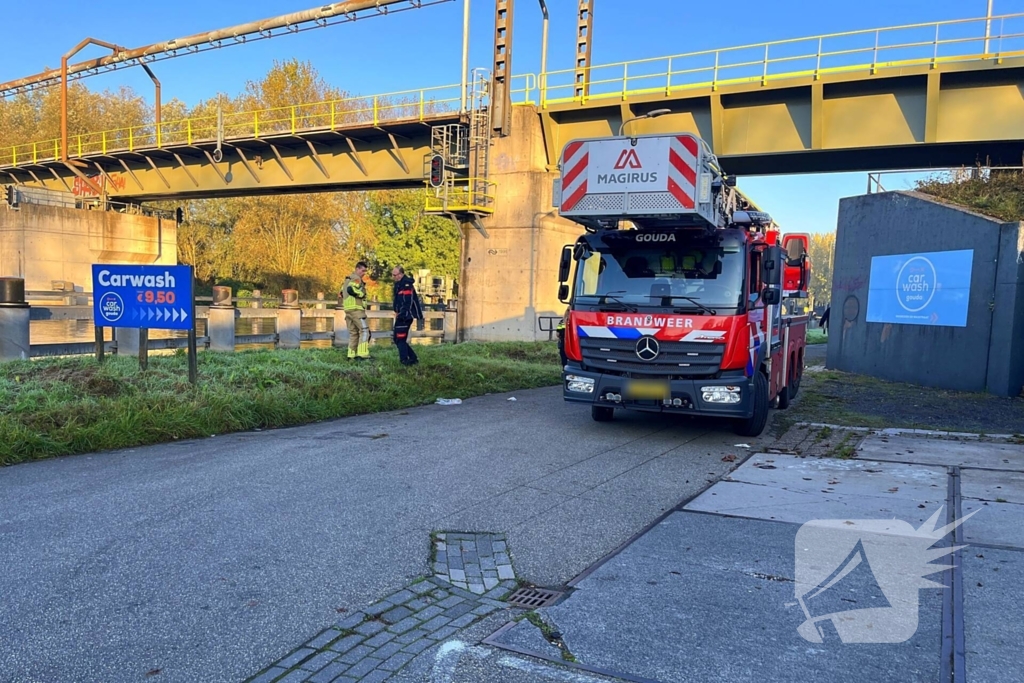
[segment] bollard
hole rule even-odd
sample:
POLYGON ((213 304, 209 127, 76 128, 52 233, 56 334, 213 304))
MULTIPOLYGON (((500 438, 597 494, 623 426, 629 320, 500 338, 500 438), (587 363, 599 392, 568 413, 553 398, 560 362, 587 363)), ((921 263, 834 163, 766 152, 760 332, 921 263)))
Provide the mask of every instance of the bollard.
POLYGON ((444 310, 443 327, 443 342, 448 343, 453 343, 457 341, 457 312, 452 310, 444 310))
POLYGON ((24 278, 2 277, 0 281, 0 361, 25 360, 30 359, 30 308, 25 299, 24 278))
POLYGON ((213 302, 208 313, 208 326, 209 350, 216 352, 235 352, 235 324, 237 311, 232 301, 232 292, 230 287, 216 285, 213 289, 213 302))
POLYGON ((277 318, 278 348, 283 349, 300 349, 300 342, 301 312, 298 301, 298 291, 289 289, 282 291, 282 301, 277 318))

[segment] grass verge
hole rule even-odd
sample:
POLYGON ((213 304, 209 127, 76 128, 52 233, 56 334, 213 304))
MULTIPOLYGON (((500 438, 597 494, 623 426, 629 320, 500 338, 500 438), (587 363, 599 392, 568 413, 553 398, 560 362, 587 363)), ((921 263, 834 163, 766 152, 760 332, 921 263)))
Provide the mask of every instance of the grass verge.
POLYGON ((796 422, 806 422, 875 428, 910 428, 994 434, 1015 434, 1024 430, 1024 399, 999 397, 989 394, 949 391, 881 380, 876 378, 833 371, 805 372, 797 400, 785 411, 778 413, 773 425, 773 432, 783 431, 796 422))
POLYGON ((806 333, 806 343, 809 345, 823 344, 827 343, 828 339, 823 330, 819 329, 808 329, 806 333))
POLYGON ((420 365, 403 369, 394 349, 376 350, 373 360, 359 364, 346 359, 344 350, 257 351, 232 354, 200 354, 200 383, 194 388, 188 383, 185 353, 151 358, 147 372, 140 372, 135 358, 109 358, 103 365, 88 357, 10 363, 0 366, 0 466, 63 455, 116 449, 258 428, 282 427, 353 415, 401 409, 434 402, 438 397, 462 398, 553 385, 560 381, 557 350, 553 343, 474 343, 417 348, 420 365))

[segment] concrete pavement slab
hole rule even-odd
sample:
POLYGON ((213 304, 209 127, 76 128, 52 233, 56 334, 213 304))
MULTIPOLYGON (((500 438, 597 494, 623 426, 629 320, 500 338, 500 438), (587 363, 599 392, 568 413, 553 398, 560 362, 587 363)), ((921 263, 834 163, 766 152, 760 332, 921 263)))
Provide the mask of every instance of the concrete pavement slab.
POLYGON ((775 454, 756 454, 724 480, 714 485, 688 504, 685 509, 769 520, 803 523, 813 519, 858 518, 869 519, 895 517, 918 526, 945 503, 947 492, 947 475, 945 467, 913 465, 852 459, 815 458, 775 454))
POLYGON ((962 560, 965 603, 964 608, 964 625, 966 644, 966 672, 968 681, 991 683, 1017 683, 1024 669, 1024 618, 1024 593, 1020 590, 1024 582, 1024 552, 974 548, 966 548, 962 560))
POLYGON ((937 439, 907 436, 891 436, 874 434, 867 437, 857 449, 857 459, 918 463, 932 465, 955 466, 1024 471, 1024 445, 963 439, 937 439))
POLYGON ((972 498, 982 500, 1024 504, 1024 472, 1006 471, 993 471, 977 469, 963 469, 960 474, 961 484, 961 495, 966 498, 972 498))
POLYGON ((981 543, 1014 547, 1024 549, 1024 505, 1013 503, 1000 503, 963 498, 961 505, 962 513, 965 516, 977 510, 977 514, 964 522, 963 529, 965 543, 981 543))
MULTIPOLYGON (((538 610, 559 628, 567 647, 581 664, 611 673, 670 683, 679 681, 778 682, 830 681, 933 682, 940 677, 941 590, 921 589, 918 631, 909 641, 900 644, 846 645, 834 636, 817 645, 803 640, 796 632, 805 615, 794 603, 794 549, 796 525, 676 511, 582 581, 571 597, 561 604, 538 610)), ((841 587, 852 605, 875 605, 885 599, 877 587, 859 578, 841 587)), ((509 632, 536 628, 522 621, 509 632)))
MULTIPOLYGON (((730 465, 705 455, 716 439, 701 441, 709 427, 659 416, 633 415, 605 426, 593 423, 586 409, 563 403, 558 387, 505 395, 481 397, 454 407, 434 406, 297 427, 24 464, 0 470, 0 499, 6 501, 0 532, 5 551, 5 571, 0 574, 0 668, 9 681, 134 681, 157 667, 164 682, 241 680, 308 640, 347 614, 359 610, 426 573, 427 531, 452 527, 444 520, 496 500, 486 531, 507 532, 522 577, 543 584, 562 584, 658 516, 667 506, 696 493, 708 478, 725 472, 730 465), (645 499, 564 500, 530 520, 512 500, 538 479, 624 448, 636 454, 648 440, 681 446, 678 458, 694 457, 692 477, 683 476, 672 501, 645 499)), ((630 469, 631 476, 649 476, 656 487, 661 470, 630 469)))

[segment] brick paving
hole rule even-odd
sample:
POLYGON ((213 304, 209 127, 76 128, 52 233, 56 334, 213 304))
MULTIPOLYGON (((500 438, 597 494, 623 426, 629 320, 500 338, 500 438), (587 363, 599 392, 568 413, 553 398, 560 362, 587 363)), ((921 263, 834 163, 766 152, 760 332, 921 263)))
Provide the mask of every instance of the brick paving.
POLYGON ((502 600, 517 587, 506 540, 503 535, 454 533, 434 534, 432 568, 434 575, 418 581, 343 619, 249 679, 249 683, 346 683, 358 681, 375 683, 388 680, 416 656, 494 612, 510 606, 502 600))
POLYGON ((434 537, 434 551, 433 570, 436 578, 478 595, 482 595, 494 589, 501 581, 516 580, 505 534, 459 533, 437 533, 434 537))

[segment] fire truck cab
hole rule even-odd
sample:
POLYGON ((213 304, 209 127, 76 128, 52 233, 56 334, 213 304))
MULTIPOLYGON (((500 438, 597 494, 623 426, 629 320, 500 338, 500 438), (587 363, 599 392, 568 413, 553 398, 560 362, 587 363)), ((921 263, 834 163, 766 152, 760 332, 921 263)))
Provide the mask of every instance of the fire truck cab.
POLYGON ((564 341, 566 360, 562 393, 566 401, 591 404, 593 420, 610 421, 617 409, 675 413, 732 419, 739 435, 756 436, 764 429, 771 404, 784 409, 797 392, 802 374, 807 316, 783 314, 783 299, 791 300, 788 311, 804 308, 791 304, 805 298, 810 275, 806 235, 781 235, 770 217, 735 189, 706 143, 692 134, 575 140, 565 147, 560 161, 561 179, 555 183, 555 200, 561 215, 582 225, 587 232, 562 250, 559 298, 570 306, 564 341))

